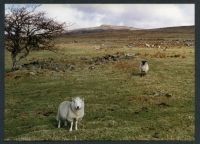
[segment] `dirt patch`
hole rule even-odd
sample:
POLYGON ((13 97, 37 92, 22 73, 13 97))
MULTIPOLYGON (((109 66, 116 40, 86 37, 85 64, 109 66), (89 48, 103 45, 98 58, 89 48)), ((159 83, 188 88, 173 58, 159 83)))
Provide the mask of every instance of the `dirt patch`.
POLYGON ((5 77, 13 77, 13 73, 11 72, 7 72, 6 74, 5 72, 5 77))
POLYGON ((42 115, 47 117, 48 116, 54 113, 53 111, 47 111, 41 112, 41 111, 36 114, 42 115))

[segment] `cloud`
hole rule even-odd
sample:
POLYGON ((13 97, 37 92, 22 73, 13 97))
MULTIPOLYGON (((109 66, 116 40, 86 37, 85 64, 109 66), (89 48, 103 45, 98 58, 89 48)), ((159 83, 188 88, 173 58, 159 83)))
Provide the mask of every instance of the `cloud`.
POLYGON ((71 29, 87 27, 91 27, 98 26, 102 24, 124 25, 141 28, 155 28, 162 27, 177 26, 190 25, 194 25, 194 4, 42 4, 37 10, 42 10, 47 12, 47 16, 52 17, 61 22, 69 22, 76 23, 71 27, 71 29))

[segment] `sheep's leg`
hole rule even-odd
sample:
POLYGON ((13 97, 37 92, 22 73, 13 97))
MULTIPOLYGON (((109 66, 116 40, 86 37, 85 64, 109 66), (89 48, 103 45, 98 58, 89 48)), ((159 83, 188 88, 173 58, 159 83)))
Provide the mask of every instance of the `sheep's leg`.
POLYGON ((76 119, 75 124, 75 130, 78 130, 77 125, 78 121, 76 119))
POLYGON ((58 128, 60 128, 60 120, 58 120, 58 128))
POLYGON ((68 131, 72 131, 73 123, 73 121, 71 121, 71 122, 70 130, 68 131))

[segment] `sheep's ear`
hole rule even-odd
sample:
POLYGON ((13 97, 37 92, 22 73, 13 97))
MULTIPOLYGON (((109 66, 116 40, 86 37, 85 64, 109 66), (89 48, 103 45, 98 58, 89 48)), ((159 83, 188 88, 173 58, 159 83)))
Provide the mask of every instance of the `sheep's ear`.
POLYGON ((84 98, 81 99, 84 101, 84 98))

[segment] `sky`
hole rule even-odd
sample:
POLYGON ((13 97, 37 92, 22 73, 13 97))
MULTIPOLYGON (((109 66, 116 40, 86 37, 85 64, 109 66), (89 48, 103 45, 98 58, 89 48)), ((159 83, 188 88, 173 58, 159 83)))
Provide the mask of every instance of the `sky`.
MULTIPOLYGON (((39 11, 45 11, 48 17, 54 18, 60 22, 66 22, 67 25, 72 23, 74 24, 67 29, 74 29, 91 27, 95 27, 104 24, 112 25, 127 26, 138 28, 158 28, 162 27, 181 26, 194 25, 195 23, 194 4, 43 4, 36 9, 39 11)), ((17 7, 24 6, 21 4, 16 4, 17 7)), ((5 7, 9 7, 8 3, 5 7)))

